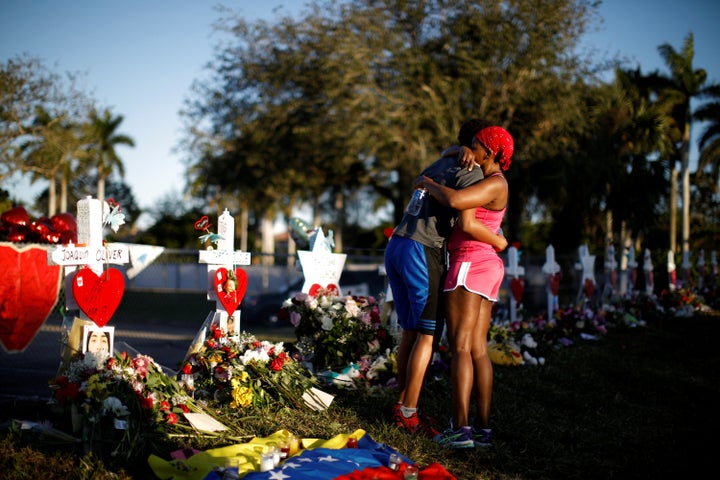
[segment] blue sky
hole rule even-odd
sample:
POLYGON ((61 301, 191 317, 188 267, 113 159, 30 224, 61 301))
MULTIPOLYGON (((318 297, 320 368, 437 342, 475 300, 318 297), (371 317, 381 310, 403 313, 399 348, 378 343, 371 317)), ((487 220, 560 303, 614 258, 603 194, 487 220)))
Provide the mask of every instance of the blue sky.
MULTIPOLYGON (((189 94, 192 81, 206 77, 204 65, 212 59, 213 47, 222 38, 215 34, 211 24, 218 19, 217 4, 225 5, 253 20, 258 19, 273 20, 276 10, 295 14, 304 8, 305 0, 210 0, 0 0, 0 60, 4 62, 23 52, 41 58, 55 73, 82 72, 85 86, 99 102, 124 118, 120 131, 133 137, 136 147, 118 149, 126 168, 125 182, 131 187, 140 206, 147 209, 172 191, 181 192, 184 184, 181 155, 174 152, 182 132, 178 113, 189 94)), ((657 50, 658 45, 668 43, 678 50, 691 29, 695 38, 695 66, 705 68, 710 81, 720 82, 720 55, 716 52, 720 41, 720 2, 713 0, 605 0, 599 12, 604 21, 597 32, 587 35, 587 44, 602 54, 620 54, 640 66, 643 72, 665 68, 657 50)), ((16 197, 29 201, 44 186, 40 181, 30 189, 26 181, 4 181, 4 187, 16 197)))

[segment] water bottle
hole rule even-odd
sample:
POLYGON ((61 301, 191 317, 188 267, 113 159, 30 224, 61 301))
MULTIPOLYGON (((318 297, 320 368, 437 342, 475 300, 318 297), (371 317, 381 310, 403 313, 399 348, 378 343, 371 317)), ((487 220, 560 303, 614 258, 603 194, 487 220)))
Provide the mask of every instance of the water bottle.
POLYGON ((415 190, 409 203, 407 207, 406 212, 410 215, 414 216, 418 216, 422 206, 424 199, 427 195, 427 191, 425 188, 421 188, 415 190))

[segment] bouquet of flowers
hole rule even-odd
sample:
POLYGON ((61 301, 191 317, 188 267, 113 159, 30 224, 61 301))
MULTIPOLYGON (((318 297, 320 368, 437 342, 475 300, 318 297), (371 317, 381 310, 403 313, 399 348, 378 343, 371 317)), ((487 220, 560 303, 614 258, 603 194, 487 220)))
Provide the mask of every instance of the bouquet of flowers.
POLYGON ((298 340, 296 346, 305 361, 312 362, 313 367, 317 370, 325 368, 331 369, 342 368, 365 357, 364 363, 368 363, 368 357, 379 357, 394 348, 394 338, 382 322, 378 303, 373 296, 339 296, 336 290, 319 289, 312 295, 301 292, 285 301, 280 311, 279 318, 288 319, 295 328, 295 334, 298 340))
POLYGON ((181 370, 180 383, 197 398, 212 399, 236 409, 240 408, 265 406, 278 403, 298 407, 304 405, 303 394, 317 383, 312 374, 298 360, 287 353, 282 342, 274 343, 266 341, 260 341, 254 336, 244 332, 237 337, 230 337, 221 329, 215 325, 211 325, 208 337, 199 349, 188 357, 181 370))
POLYGON ((130 461, 147 454, 148 447, 170 434, 195 432, 181 413, 186 412, 203 412, 202 408, 193 401, 174 378, 167 376, 152 358, 144 355, 131 356, 124 352, 108 357, 106 352, 97 355, 89 352, 69 363, 64 371, 49 383, 54 392, 54 401, 63 408, 68 408, 72 417, 74 433, 81 433, 87 449, 104 454, 106 449, 112 449, 110 456, 130 461))

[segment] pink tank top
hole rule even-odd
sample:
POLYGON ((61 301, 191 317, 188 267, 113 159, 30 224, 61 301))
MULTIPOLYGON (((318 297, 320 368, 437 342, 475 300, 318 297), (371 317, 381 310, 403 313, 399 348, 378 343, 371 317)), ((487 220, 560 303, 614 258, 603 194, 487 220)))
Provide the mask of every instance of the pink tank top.
MULTIPOLYGON (((448 249, 451 254, 456 254, 462 252, 467 252, 488 250, 494 252, 493 248, 490 244, 478 241, 468 234, 456 227, 452 232, 448 244, 448 249)), ((490 210, 481 206, 476 208, 475 214, 475 218, 486 225, 491 231, 496 233, 499 231, 507 207, 500 210, 490 210)), ((499 172, 494 175, 499 175, 499 172)))

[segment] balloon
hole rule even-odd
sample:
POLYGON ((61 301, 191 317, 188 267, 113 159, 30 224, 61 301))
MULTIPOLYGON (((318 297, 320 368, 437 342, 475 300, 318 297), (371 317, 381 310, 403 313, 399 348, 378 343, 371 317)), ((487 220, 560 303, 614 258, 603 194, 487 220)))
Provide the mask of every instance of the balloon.
POLYGON ((0 219, 3 223, 8 225, 25 226, 29 225, 30 221, 28 213, 24 207, 15 207, 2 213, 0 219))

